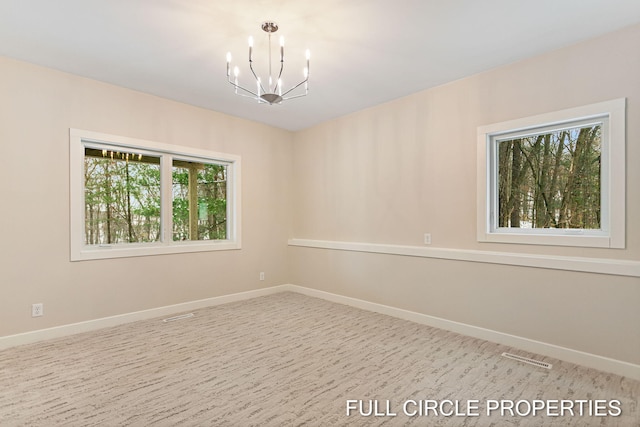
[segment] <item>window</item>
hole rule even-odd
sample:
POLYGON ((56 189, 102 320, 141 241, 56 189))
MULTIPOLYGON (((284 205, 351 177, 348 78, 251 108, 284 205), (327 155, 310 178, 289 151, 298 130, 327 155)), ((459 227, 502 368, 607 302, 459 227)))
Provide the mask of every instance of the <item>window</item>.
POLYGON ((625 99, 620 99, 538 116, 478 127, 478 241, 491 242, 596 247, 625 248, 625 99))
POLYGON ((71 261, 81 260, 202 251, 240 249, 240 199, 239 195, 240 157, 79 130, 70 129, 71 197, 71 261))

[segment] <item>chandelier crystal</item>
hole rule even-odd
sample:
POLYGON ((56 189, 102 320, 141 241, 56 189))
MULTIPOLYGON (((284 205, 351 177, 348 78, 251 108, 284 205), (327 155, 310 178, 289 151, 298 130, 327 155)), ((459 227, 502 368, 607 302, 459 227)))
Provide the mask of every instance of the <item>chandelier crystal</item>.
POLYGON ((310 51, 306 49, 306 66, 303 70, 304 79, 287 90, 283 90, 282 76, 284 65, 284 37, 280 36, 280 64, 276 79, 272 72, 271 35, 278 30, 278 24, 271 22, 265 22, 260 26, 268 35, 269 56, 268 57, 268 78, 265 83, 255 72, 253 66, 253 38, 249 36, 249 67, 256 82, 256 89, 252 90, 240 85, 238 77, 240 72, 238 66, 233 67, 233 78, 231 71, 231 54, 229 51, 226 56, 227 64, 227 75, 228 81, 234 88, 237 95, 248 97, 258 101, 258 103, 277 104, 290 99, 302 97, 308 94, 309 65, 310 51))

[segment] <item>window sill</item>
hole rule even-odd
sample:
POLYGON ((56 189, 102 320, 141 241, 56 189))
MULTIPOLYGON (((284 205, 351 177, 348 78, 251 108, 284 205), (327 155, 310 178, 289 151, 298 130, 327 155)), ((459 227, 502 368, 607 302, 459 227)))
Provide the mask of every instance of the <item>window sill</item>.
POLYGON ((162 255, 213 251, 236 250, 242 249, 240 242, 225 240, 225 241, 206 242, 198 241, 175 242, 170 245, 162 244, 136 245, 137 246, 128 245, 124 247, 121 245, 102 245, 98 247, 85 247, 79 250, 72 250, 71 255, 71 261, 78 261, 132 257, 162 255))
POLYGON ((620 246, 616 246, 612 244, 612 240, 609 236, 599 235, 574 235, 570 233, 565 234, 543 235, 534 235, 522 233, 509 232, 503 233, 488 233, 478 236, 478 241, 482 243, 496 243, 519 244, 536 245, 559 246, 582 247, 605 248, 614 248, 619 247, 624 248, 624 245, 620 246))

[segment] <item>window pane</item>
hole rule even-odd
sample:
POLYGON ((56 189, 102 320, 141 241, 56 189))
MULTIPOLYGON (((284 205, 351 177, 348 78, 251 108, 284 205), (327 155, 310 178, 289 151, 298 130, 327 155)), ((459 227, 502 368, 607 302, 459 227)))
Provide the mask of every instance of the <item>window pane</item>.
POLYGON ((160 157, 139 154, 131 151, 119 151, 86 147, 84 151, 85 213, 85 245, 91 245, 148 242, 160 241, 160 157))
POLYGON ((227 165, 194 162, 174 159, 172 175, 173 189, 173 240, 223 240, 227 238, 227 165))
POLYGON ((498 227, 517 228, 549 228, 594 230, 601 227, 601 124, 597 124, 537 134, 529 136, 497 141, 498 167, 497 185, 498 189, 498 227))

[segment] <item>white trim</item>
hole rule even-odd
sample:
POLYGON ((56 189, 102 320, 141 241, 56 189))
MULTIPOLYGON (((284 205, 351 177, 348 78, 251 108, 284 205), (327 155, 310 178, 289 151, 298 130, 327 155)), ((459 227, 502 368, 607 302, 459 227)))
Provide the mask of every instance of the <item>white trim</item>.
POLYGON ((625 124, 626 98, 617 99, 483 126, 477 127, 477 241, 482 242, 612 248, 625 248, 625 200, 626 188, 625 157, 626 133, 625 124), (603 120, 602 136, 603 134, 601 190, 602 200, 601 208, 602 218, 601 230, 517 229, 497 229, 496 222, 495 179, 496 171, 493 139, 508 134, 531 131, 542 132, 544 128, 578 125, 583 121, 603 120))
POLYGON ((69 324, 12 335, 0 337, 0 350, 20 345, 92 331, 137 321, 163 317, 187 311, 239 301, 269 295, 287 290, 278 285, 274 287, 266 288, 203 299, 145 310, 69 324))
POLYGON ((572 271, 626 276, 640 277, 640 261, 635 261, 612 259, 525 254, 459 249, 438 248, 370 243, 298 239, 294 238, 288 241, 289 246, 305 247, 384 254, 476 262, 572 271))
POLYGON ((70 157, 70 260, 75 261, 194 252, 241 249, 241 157, 237 155, 215 152, 183 146, 178 146, 152 141, 69 128, 70 157), (160 242, 148 243, 89 246, 84 244, 84 146, 95 144, 100 145, 119 146, 131 149, 137 149, 160 157, 162 198, 161 215, 162 238, 160 242), (180 158, 201 159, 225 164, 228 168, 227 211, 228 234, 226 240, 208 240, 177 242, 172 241, 171 190, 171 164, 168 160, 174 157, 180 158))
POLYGON ((635 364, 559 346, 475 326, 380 304, 295 285, 284 285, 283 289, 362 309, 379 313, 425 325, 450 331, 523 350, 532 353, 543 355, 576 364, 628 377, 640 381, 640 365, 635 364))
POLYGON ((640 365, 630 363, 521 337, 428 315, 354 298, 290 284, 277 286, 194 301, 71 324, 2 337, 0 337, 0 349, 91 331, 136 321, 162 317, 201 308, 235 302, 286 291, 294 292, 321 299, 387 315, 406 320, 521 349, 532 353, 544 355, 573 363, 640 380, 640 365))

